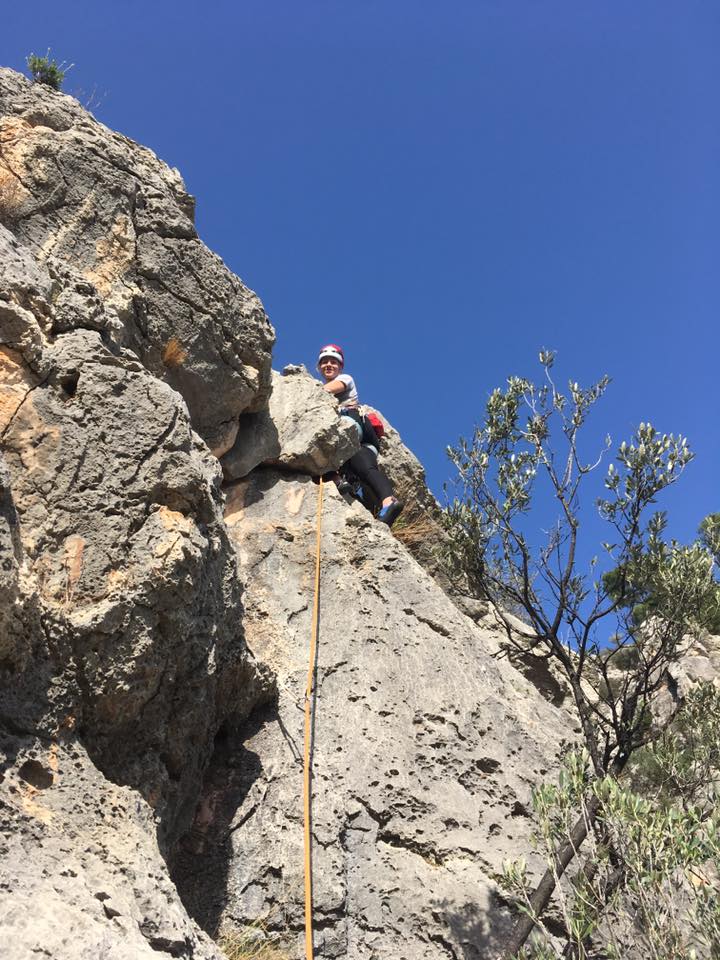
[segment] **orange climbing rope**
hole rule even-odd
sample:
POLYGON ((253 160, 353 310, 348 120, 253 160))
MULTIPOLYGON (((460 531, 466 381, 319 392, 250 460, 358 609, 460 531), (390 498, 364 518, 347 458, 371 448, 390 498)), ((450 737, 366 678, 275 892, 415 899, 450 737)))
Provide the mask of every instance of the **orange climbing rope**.
POLYGON ((322 476, 319 481, 316 528, 316 551, 314 596, 308 669, 305 693, 304 771, 304 855, 305 897, 305 924, 306 960, 313 960, 314 955, 312 921, 312 880, 311 857, 311 751, 314 680, 319 622, 320 574, 321 548, 321 527, 323 496, 323 481, 322 476))

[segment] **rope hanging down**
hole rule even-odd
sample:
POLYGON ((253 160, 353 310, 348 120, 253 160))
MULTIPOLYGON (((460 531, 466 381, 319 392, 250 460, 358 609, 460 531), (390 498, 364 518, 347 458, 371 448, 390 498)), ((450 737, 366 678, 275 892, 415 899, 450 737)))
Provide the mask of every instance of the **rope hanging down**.
POLYGON ((304 840, 305 920, 306 960, 313 960, 314 956, 312 918, 312 879, 311 856, 311 752, 314 679, 317 654, 317 643, 319 628, 320 565, 321 557, 321 527, 323 496, 323 481, 322 476, 319 481, 316 526, 316 544, 315 577, 310 647, 304 706, 305 717, 304 736, 304 840))

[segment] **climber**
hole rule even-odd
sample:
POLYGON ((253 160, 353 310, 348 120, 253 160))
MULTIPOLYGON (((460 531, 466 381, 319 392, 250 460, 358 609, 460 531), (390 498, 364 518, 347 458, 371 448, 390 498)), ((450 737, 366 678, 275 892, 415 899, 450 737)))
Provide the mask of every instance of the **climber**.
POLYGON ((403 503, 394 496, 392 484, 377 462, 379 446, 379 440, 372 426, 359 410, 358 392, 353 377, 342 372, 344 365, 344 353, 337 344, 328 344, 320 349, 317 367, 325 382, 323 388, 337 399, 340 414, 354 420, 362 446, 347 464, 363 485, 367 485, 377 499, 380 506, 377 518, 390 527, 403 510, 403 503))

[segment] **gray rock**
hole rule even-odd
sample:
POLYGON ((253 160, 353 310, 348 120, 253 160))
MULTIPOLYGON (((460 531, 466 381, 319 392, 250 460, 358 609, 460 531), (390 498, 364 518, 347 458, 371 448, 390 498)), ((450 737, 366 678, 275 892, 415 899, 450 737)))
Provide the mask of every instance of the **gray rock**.
POLYGON ((8 351, 18 352, 37 373, 42 355, 42 349, 50 326, 51 302, 53 285, 49 274, 17 240, 10 232, 0 224, 0 361, 3 365, 3 379, 7 381, 10 372, 6 368, 8 351))
POLYGON ((0 663, 11 669, 23 669, 28 665, 29 659, 40 632, 39 607, 31 586, 28 582, 27 569, 18 527, 18 518, 12 496, 9 471, 0 455, 0 663))
POLYGON ((77 740, 66 730, 62 738, 49 742, 30 736, 0 735, 0 747, 4 759, 3 802, 0 808, 1 851, 0 922, 5 960, 30 960, 40 955, 59 960, 134 960, 167 956, 199 960, 221 960, 222 955, 189 918, 170 879, 157 846, 153 811, 133 790, 110 783, 100 775, 77 740))
POLYGON ((95 331, 77 330, 59 337, 42 357, 47 379, 39 381, 14 353, 18 375, 2 380, 3 444, 7 466, 0 478, 0 600, 0 744, 4 773, 0 789, 3 844, 0 872, 3 940, 10 960, 31 957, 39 947, 56 958, 149 956, 214 957, 219 954, 190 922, 167 875, 155 836, 165 845, 187 829, 215 734, 222 724, 249 711, 265 689, 242 638, 240 593, 233 554, 222 523, 218 464, 191 429, 183 399, 136 362, 110 352, 95 331), (65 774, 63 789, 54 790, 57 762, 65 774), (66 751, 65 738, 76 731, 79 737, 66 751))
MULTIPOLYGON (((563 742, 577 736, 566 715, 552 708, 509 664, 491 659, 496 642, 461 613, 384 527, 358 505, 350 507, 326 484, 324 517, 320 638, 314 736, 314 884, 317 957, 434 959, 452 956, 491 956, 509 922, 495 879, 503 858, 527 852, 531 785, 549 775, 563 742)), ((176 864, 176 875, 185 899, 208 930, 224 919, 243 924, 262 914, 274 928, 302 929, 302 709, 310 629, 317 487, 311 481, 261 470, 227 489, 226 521, 238 548, 239 569, 246 588, 245 634, 256 656, 277 672, 278 704, 259 712, 242 738, 215 755, 193 833, 194 855, 185 851, 176 864)), ((290 944, 290 957, 302 956, 299 942, 290 944)))
MULTIPOLYGON (((243 644, 241 591, 234 553, 223 522, 219 466, 190 423, 221 453, 233 445, 241 415, 260 417, 268 390, 272 331, 257 299, 197 239, 192 221, 193 205, 179 177, 150 152, 103 128, 69 98, 0 70, 0 119, 3 135, 0 181, 0 421, 4 459, 0 477, 0 733, 4 774, 0 787, 3 842, 1 877, 4 941, 19 959, 41 949, 54 957, 216 956, 186 915, 168 878, 157 844, 168 850, 190 823, 215 735, 234 728, 272 686, 243 644)), ((323 470, 351 454, 342 443, 355 428, 340 421, 331 401, 310 378, 296 375, 279 383, 269 415, 278 426, 279 449, 263 453, 294 469, 323 470)))
POLYGON ((16 350, 1 348, 0 413, 5 463, 0 476, 0 740, 4 776, 1 781, 3 936, 13 960, 30 956, 40 947, 56 958, 149 956, 216 957, 216 951, 190 922, 168 878, 155 838, 165 847, 188 827, 216 732, 225 723, 248 712, 269 687, 245 647, 241 626, 242 608, 233 552, 223 524, 218 464, 192 430, 182 397, 150 374, 130 353, 110 350, 97 331, 75 329, 46 344, 39 361, 41 380, 16 350), (64 764, 64 788, 54 790, 57 763, 64 764))
POLYGON ((273 371, 272 388, 267 411, 242 417, 234 448, 221 458, 225 480, 241 479, 259 464, 268 464, 317 476, 337 469, 359 449, 357 431, 351 420, 338 416, 336 402, 303 367, 287 367, 283 375, 273 371))
POLYGON ((259 300, 198 240, 193 222, 194 206, 177 171, 167 167, 151 151, 102 126, 73 99, 8 70, 0 68, 0 121, 4 138, 0 169, 0 219, 50 272, 67 280, 68 271, 77 279, 74 288, 64 281, 51 326, 58 333, 74 326, 112 328, 116 339, 136 353, 148 370, 180 391, 188 406, 193 425, 219 456, 233 445, 239 413, 264 407, 270 384, 270 352, 275 335, 259 300))
POLYGON ((52 371, 40 382, 19 364, 16 380, 27 388, 5 427, 3 441, 24 555, 43 607, 44 630, 69 691, 65 709, 77 711, 91 755, 103 770, 155 797, 169 836, 193 807, 196 787, 212 738, 226 713, 253 702, 253 668, 246 658, 240 625, 240 592, 222 519, 217 462, 191 430, 183 400, 166 384, 152 377, 139 363, 111 353, 95 331, 77 330, 61 336, 46 350, 44 364, 52 371))
POLYGON ((188 828, 217 730, 243 717, 271 688, 270 676, 252 660, 243 639, 241 592, 233 550, 223 522, 219 464, 192 428, 188 409, 206 436, 230 444, 239 413, 265 401, 272 331, 256 298, 195 238, 191 203, 178 176, 147 151, 98 125, 74 100, 0 70, 0 221, 0 469, 0 784, 2 932, 5 953, 14 959, 42 953, 55 957, 218 956, 214 948, 189 920, 171 884, 160 852, 188 828))
POLYGON ((269 411, 265 409, 256 413, 243 414, 239 417, 237 434, 232 448, 221 457, 220 461, 225 481, 231 481, 245 477, 268 458, 279 456, 280 446, 277 429, 270 416, 269 411))
POLYGON ((687 636, 685 648, 680 652, 679 660, 668 668, 670 682, 665 685, 656 696, 652 706, 653 717, 659 727, 664 727, 671 720, 690 692, 700 683, 709 683, 720 684, 720 637, 707 635, 701 640, 696 637, 687 636))
POLYGON ((27 308, 33 307, 41 302, 44 310, 48 309, 53 285, 47 270, 37 262, 30 252, 16 238, 8 229, 0 225, 0 261, 2 265, 2 299, 14 301, 27 308))

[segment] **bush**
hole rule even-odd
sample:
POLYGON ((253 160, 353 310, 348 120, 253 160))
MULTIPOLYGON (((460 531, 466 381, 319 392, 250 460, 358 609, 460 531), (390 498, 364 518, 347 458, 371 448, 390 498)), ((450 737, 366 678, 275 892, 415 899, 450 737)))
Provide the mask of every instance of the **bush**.
POLYGON ((626 957, 629 942, 651 960, 696 960, 720 956, 720 879, 716 868, 720 854, 720 818, 716 804, 720 786, 720 691, 710 682, 691 690, 673 728, 645 749, 645 772, 652 770, 652 778, 628 784, 609 777, 593 780, 586 751, 567 756, 557 786, 546 784, 533 791, 533 804, 537 821, 533 845, 554 870, 556 849, 569 837, 578 803, 586 810, 589 796, 597 803, 596 828, 589 833, 586 859, 571 882, 559 890, 556 909, 560 911, 566 946, 561 955, 553 944, 557 936, 534 910, 525 862, 506 862, 501 884, 537 922, 537 933, 532 943, 517 954, 518 960, 547 960, 569 956, 579 960, 626 957))
MULTIPOLYGON (((603 584, 609 595, 630 611, 632 623, 639 628, 654 616, 658 615, 667 604, 667 598, 663 596, 663 585, 658 585, 657 564, 648 565, 640 562, 632 569, 617 568, 603 574, 603 584)), ((701 522, 698 532, 698 539, 686 551, 686 557, 704 558, 716 571, 720 563, 720 514, 711 514, 701 522)), ((715 583, 715 587, 707 590, 701 606, 697 610, 697 623, 711 634, 720 634, 720 584, 715 583)), ((665 556, 659 555, 660 564, 672 562, 672 554, 666 550, 665 556)), ((620 666, 616 658, 613 663, 616 667, 620 666)))
POLYGON ((60 90, 66 73, 74 65, 63 62, 59 63, 50 57, 50 49, 45 56, 39 56, 32 54, 27 57, 27 65, 34 82, 46 85, 56 90, 60 90))

